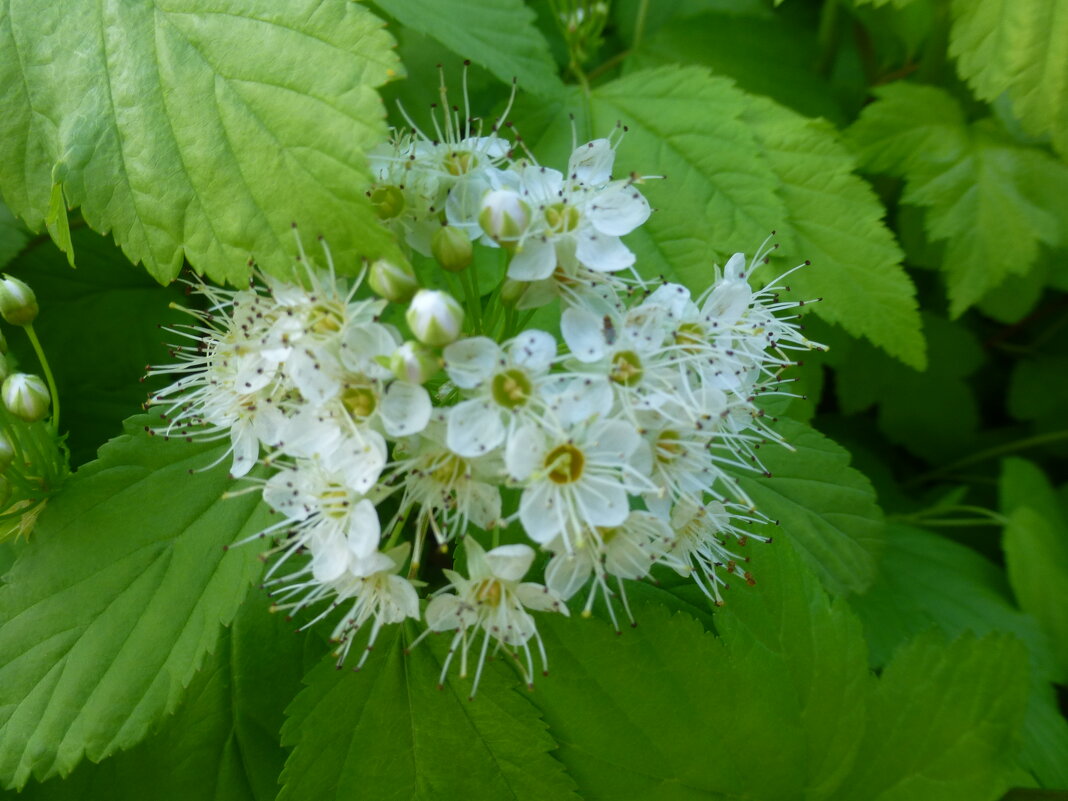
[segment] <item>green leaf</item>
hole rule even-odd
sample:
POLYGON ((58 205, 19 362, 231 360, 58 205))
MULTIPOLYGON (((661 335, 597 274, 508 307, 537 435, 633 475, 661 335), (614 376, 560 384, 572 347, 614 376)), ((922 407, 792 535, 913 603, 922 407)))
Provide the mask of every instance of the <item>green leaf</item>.
POLYGON ((835 797, 844 801, 976 801, 997 799, 1009 787, 1014 774, 1015 738, 1022 720, 1028 685, 1026 652, 1017 640, 1009 635, 993 634, 979 640, 967 635, 946 645, 940 635, 928 634, 917 638, 900 648, 883 673, 871 700, 870 715, 852 773, 835 797))
POLYGON ((1068 155, 1068 2, 1061 0, 1033 3, 1022 3, 1011 0, 954 0, 949 53, 957 59, 958 70, 981 99, 992 101, 1007 91, 1015 113, 1029 130, 1036 135, 1050 134, 1054 147, 1063 155, 1068 155))
POLYGON ((556 163, 565 163, 572 138, 566 115, 576 114, 581 136, 605 136, 620 121, 630 129, 618 149, 617 170, 644 175, 665 175, 667 180, 643 182, 642 189, 658 212, 627 240, 638 257, 638 269, 647 276, 672 276, 696 290, 708 287, 714 262, 723 263, 735 250, 752 254, 774 228, 785 250, 814 263, 789 278, 798 300, 822 296, 827 301, 813 306, 814 312, 915 366, 924 365, 923 345, 913 287, 899 263, 901 254, 880 218, 884 211, 867 185, 851 172, 854 163, 826 123, 802 117, 767 100, 746 94, 726 79, 711 76, 702 68, 643 70, 595 89, 587 105, 575 92, 538 118, 519 123, 526 136, 539 139, 538 155, 549 154, 556 163))
POLYGON ((550 801, 557 799, 576 800, 570 779, 549 752, 556 746, 524 691, 517 690, 514 675, 499 664, 488 664, 474 699, 469 699, 470 679, 449 679, 441 691, 437 688, 448 637, 432 638, 405 655, 404 645, 411 642, 412 629, 393 625, 383 631, 362 674, 336 670, 334 657, 319 664, 305 679, 307 685, 288 710, 282 742, 294 748, 283 773, 284 786, 278 801, 342 799, 355 798, 440 800, 470 798, 475 787, 480 797, 550 801))
MULTIPOLYGON (((29 784, 18 797, 27 801, 90 801, 107 797, 110 801, 143 801, 150 786, 152 801, 184 801, 215 798, 230 801, 273 801, 277 793, 277 780, 286 756, 277 739, 285 704, 299 688, 304 660, 304 639, 292 635, 292 625, 281 616, 268 614, 266 602, 244 603, 230 630, 224 630, 214 653, 194 676, 175 715, 165 720, 158 732, 129 751, 117 754, 98 765, 84 762, 66 780, 53 779, 43 785, 29 784)), ((323 647, 318 639, 311 637, 318 651, 323 647)))
MULTIPOLYGON (((715 613, 719 639, 709 634, 689 615, 644 602, 633 605, 638 627, 617 636, 603 620, 539 618, 552 664, 552 676, 539 681, 533 696, 560 744, 559 757, 579 783, 584 799, 640 798, 661 801, 745 797, 755 799, 827 798, 849 769, 863 728, 869 679, 858 623, 841 600, 831 601, 787 544, 778 543, 752 551, 757 586, 732 589, 726 606, 715 613)), ((674 607, 673 598, 660 591, 660 597, 674 607)))
POLYGON ((544 96, 558 95, 564 89, 545 38, 534 24, 535 14, 522 0, 375 0, 375 4, 392 16, 403 25, 434 38, 460 56, 483 66, 504 82, 510 83, 515 79, 522 90, 544 96))
MULTIPOLYGON (((148 385, 141 383, 147 364, 173 363, 164 341, 176 338, 159 328, 189 319, 168 305, 186 300, 180 287, 163 288, 127 262, 114 244, 83 227, 73 232, 72 240, 79 254, 79 268, 72 271, 62 253, 43 237, 38 239, 9 265, 9 272, 32 286, 41 309, 34 326, 56 377, 61 405, 61 428, 70 432, 67 441, 75 466, 93 459, 100 445, 121 432, 121 420, 140 411, 148 385)), ((8 344, 26 370, 37 372, 37 359, 22 331, 8 331, 8 344)))
POLYGON ((783 536, 792 542, 802 557, 833 593, 862 592, 874 580, 878 552, 882 542, 883 520, 870 481, 850 466, 850 456, 848 452, 813 429, 789 419, 780 419, 775 425, 792 451, 773 443, 760 448, 759 455, 763 464, 771 474, 771 478, 739 477, 741 484, 760 511, 780 523, 783 536))
POLYGON ((29 234, 14 216, 4 203, 0 200, 0 267, 4 266, 19 253, 29 240, 29 234))
POLYGON ((1068 167, 1038 149, 1017 145, 988 121, 966 127, 957 102, 942 90, 896 83, 875 90, 879 100, 867 107, 849 132, 868 168, 906 178, 902 202, 927 208, 926 227, 931 240, 946 242, 942 268, 946 271, 952 316, 957 316, 1010 276, 1027 274, 1038 257, 1040 244, 1057 245, 1064 242, 1068 210, 1062 189, 1068 181, 1068 167))
POLYGON ((1023 358, 1015 363, 1009 385, 1008 406, 1010 413, 1019 420, 1034 421, 1042 428, 1052 431, 1064 429, 1063 409, 1068 402, 1068 384, 1063 379, 1068 373, 1068 356, 1052 355, 1038 355, 1028 358, 1023 358))
POLYGON ((52 188, 48 212, 45 219, 46 227, 53 242, 66 256, 70 267, 76 267, 73 247, 67 214, 67 208, 61 183, 55 183, 52 188))
POLYGON ((175 709, 186 685, 218 639, 221 624, 228 623, 262 567, 253 546, 226 553, 223 546, 265 527, 255 494, 220 501, 223 491, 232 484, 224 466, 191 474, 223 455, 226 447, 168 441, 139 432, 155 418, 141 417, 128 421, 129 432, 102 447, 99 460, 81 469, 49 504, 0 591, 0 777, 7 786, 22 787, 31 774, 39 779, 68 773, 85 755, 94 762, 139 742, 162 717, 175 709))
POLYGON ((131 261, 140 262, 163 283, 175 278, 185 259, 216 280, 245 281, 250 254, 268 271, 288 270, 294 250, 290 223, 327 238, 340 264, 349 269, 357 255, 374 256, 392 251, 392 238, 377 222, 364 193, 369 177, 364 152, 385 138, 384 111, 374 88, 395 75, 398 65, 380 20, 355 3, 297 0, 280 5, 269 0, 162 0, 117 9, 84 0, 49 5, 13 0, 0 9, 0 106, 0 188, 11 208, 35 229, 48 219, 56 184, 96 231, 111 232, 131 261))
POLYGON ((1010 582, 1021 608, 1035 616, 1052 641, 1060 668, 1059 679, 1063 682, 1068 676, 1068 519, 1045 475, 1036 465, 1020 459, 1008 459, 1004 461, 1001 485, 1003 511, 1010 517, 1004 532, 1003 545, 1010 582))

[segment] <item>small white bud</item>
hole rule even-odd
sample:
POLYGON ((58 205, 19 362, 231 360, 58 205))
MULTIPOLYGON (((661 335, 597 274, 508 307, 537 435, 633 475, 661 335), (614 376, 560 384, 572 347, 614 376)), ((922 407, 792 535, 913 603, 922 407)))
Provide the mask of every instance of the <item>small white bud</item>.
POLYGON ((392 372, 398 379, 416 384, 423 384, 440 370, 440 359, 438 355, 424 344, 414 341, 407 341, 398 348, 391 357, 389 366, 392 372))
POLYGON ((368 284, 375 293, 391 302, 404 302, 412 297, 419 285, 413 270, 405 263, 399 264, 383 259, 375 261, 371 266, 368 275, 368 284))
POLYGON ((51 400, 46 384, 39 376, 22 373, 15 373, 5 378, 0 392, 4 405, 10 413, 27 422, 35 422, 43 419, 47 416, 51 400))
POLYGON ((406 315, 406 319, 410 328, 417 339, 424 344, 436 347, 447 345, 457 339, 461 335, 464 316, 464 312, 458 301, 443 291, 420 289, 411 301, 406 315))
POLYGON ((18 326, 25 326, 30 324, 36 319, 39 309, 34 292, 29 286, 20 280, 9 275, 5 274, 0 281, 0 314, 8 323, 18 326))
POLYGON ((517 241, 530 225, 531 217, 530 208, 517 192, 509 190, 494 190, 486 195, 482 202, 478 220, 481 228, 489 238, 498 243, 504 245, 517 241))

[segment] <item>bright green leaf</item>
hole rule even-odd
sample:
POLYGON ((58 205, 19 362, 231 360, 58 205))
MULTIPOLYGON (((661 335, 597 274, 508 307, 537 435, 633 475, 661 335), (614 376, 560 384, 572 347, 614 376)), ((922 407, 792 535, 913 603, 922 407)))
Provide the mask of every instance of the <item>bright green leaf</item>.
POLYGON ((1009 635, 993 634, 979 640, 967 635, 946 645, 940 634, 922 635, 900 648, 883 673, 871 701, 869 720, 851 776, 836 794, 841 801, 995 801, 1009 786, 1014 775, 1015 737, 1021 725, 1028 687, 1026 653, 1018 641, 1009 635))
POLYGON ((760 511, 780 523, 783 536, 791 541, 808 564, 832 592, 843 594, 863 591, 875 577, 877 556, 882 540, 883 520, 870 481, 849 465, 850 457, 847 451, 809 427, 788 419, 781 419, 775 425, 792 451, 773 443, 760 448, 759 455, 763 464, 771 474, 770 478, 740 477, 742 485, 760 511))
POLYGON ((642 175, 664 175, 667 179, 644 182, 640 188, 657 210, 645 225, 627 238, 643 274, 672 276, 697 290, 710 284, 714 262, 722 263, 735 251, 752 253, 774 229, 787 252, 814 263, 789 278, 797 299, 825 298, 813 311, 856 335, 863 335, 898 358, 919 367, 925 361, 913 286, 899 264, 901 253, 880 219, 884 211, 867 185, 851 172, 854 163, 827 123, 806 119, 765 99, 743 93, 727 79, 712 76, 702 68, 644 70, 597 88, 587 104, 577 93, 519 123, 526 136, 539 138, 538 155, 557 162, 566 161, 572 137, 566 115, 573 113, 579 121, 579 136, 605 136, 620 121, 630 129, 619 146, 616 169, 642 175))
POLYGON ((942 266, 947 276, 952 315, 957 316, 1008 277, 1027 273, 1039 254, 1039 242, 1057 246, 1064 239, 1068 210, 1062 187, 1068 182, 1068 167, 1037 148, 1019 146, 986 121, 966 128, 957 102, 939 89, 896 83, 876 90, 879 100, 867 107, 850 132, 864 163, 872 169, 906 178, 903 202, 927 208, 926 227, 931 240, 946 242, 942 266))
POLYGON ((70 267, 76 267, 73 247, 67 214, 67 206, 65 201, 63 189, 61 184, 57 183, 52 187, 48 212, 45 219, 45 225, 53 242, 66 256, 70 267))
POLYGON ((1008 92, 1014 111, 1028 129, 1035 134, 1049 134, 1056 149, 1063 155, 1068 155, 1068 2, 1064 0, 1043 0, 1029 3, 1016 0, 954 0, 950 54, 957 58, 958 70, 983 100, 993 101, 1004 92, 1008 92))
POLYGON ((1045 475, 1038 467, 1022 459, 1006 459, 1001 480, 1002 509, 1010 517, 1004 533, 1003 545, 1010 582, 1021 608, 1035 616, 1051 639, 1060 665, 1060 680, 1068 676, 1068 519, 1045 475))
POLYGON ((49 217, 53 186, 61 183, 69 205, 79 207, 91 228, 112 233, 131 261, 142 262, 161 283, 174 279, 185 259, 215 279, 244 282, 250 254, 268 271, 288 270, 294 249, 290 225, 295 221, 311 234, 324 234, 342 266, 349 269, 357 255, 378 255, 393 247, 389 234, 378 224, 364 194, 369 178, 364 153, 385 138, 384 111, 375 89, 399 69, 383 24, 362 6, 349 2, 242 0, 168 0, 113 7, 82 0, 55 5, 11 0, 0 11, 0 188, 13 211, 37 228, 49 217))
POLYGON ((672 615, 660 605, 643 602, 633 605, 638 626, 617 636, 603 620, 540 619, 552 663, 552 676, 539 681, 533 697, 560 743, 559 757, 579 783, 584 799, 639 798, 660 801, 737 797, 741 787, 749 799, 827 798, 848 770, 862 731, 869 678, 858 623, 841 600, 831 602, 788 545, 778 542, 768 547, 753 546, 753 569, 758 584, 731 588, 726 606, 714 615, 719 639, 705 632, 697 621, 681 611, 672 615))
POLYGON ((547 42, 534 24, 534 12, 521 0, 374 0, 376 4, 403 25, 434 38, 459 55, 483 66, 504 82, 510 83, 515 79, 522 90, 540 95, 558 95, 563 88, 547 42))
POLYGON ((186 686, 262 569, 255 546, 224 552, 225 545, 262 529, 265 522, 255 495, 220 501, 223 491, 232 484, 224 466, 194 473, 221 456, 226 446, 209 447, 149 437, 139 430, 155 418, 141 417, 128 421, 129 432, 102 447, 99 460, 83 467, 51 502, 0 590, 0 777, 5 785, 21 787, 31 775, 40 779, 69 772, 84 755, 94 761, 139 742, 163 716, 174 710, 186 686))
POLYGON ((411 631, 394 625, 382 633, 362 673, 336 669, 333 656, 308 674, 305 688, 289 708, 282 741, 294 748, 283 773, 284 786, 278 801, 293 801, 361 798, 439 801, 470 798, 474 787, 483 798, 575 801, 570 780, 550 752, 556 745, 507 666, 488 663, 475 698, 468 700, 471 679, 450 679, 441 691, 437 688, 448 637, 422 643, 408 655, 403 646, 411 641, 411 631))

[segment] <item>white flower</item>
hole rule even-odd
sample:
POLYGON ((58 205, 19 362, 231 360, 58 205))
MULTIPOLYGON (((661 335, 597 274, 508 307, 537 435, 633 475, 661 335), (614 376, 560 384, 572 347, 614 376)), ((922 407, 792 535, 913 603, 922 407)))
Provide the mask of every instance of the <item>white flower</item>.
POLYGON ((437 290, 420 289, 415 295, 409 305, 406 315, 406 320, 416 339, 425 344, 436 347, 446 345, 457 339, 462 331, 464 312, 459 303, 447 293, 437 290))
POLYGON ((647 445, 631 424, 608 418, 568 429, 549 429, 531 424, 522 425, 509 440, 506 449, 506 467, 511 477, 523 486, 518 515, 525 531, 534 541, 545 544, 560 536, 568 550, 574 546, 572 539, 586 528, 619 526, 629 515, 628 496, 655 488, 647 478, 650 458, 647 445))
POLYGON ((533 618, 527 610, 568 612, 567 608, 552 591, 540 584, 520 581, 533 563, 534 551, 528 546, 520 544, 499 546, 486 553, 472 537, 464 540, 467 557, 469 578, 450 570, 444 572, 451 583, 445 588, 454 590, 433 597, 426 610, 427 631, 456 631, 439 680, 442 685, 456 650, 460 649, 460 677, 466 677, 468 668, 469 640, 481 630, 483 634, 471 695, 475 694, 491 641, 495 642, 494 653, 501 650, 515 657, 514 648, 525 652, 524 680, 529 684, 533 684, 533 661, 528 642, 533 638, 538 645, 544 671, 548 668, 545 652, 533 618))

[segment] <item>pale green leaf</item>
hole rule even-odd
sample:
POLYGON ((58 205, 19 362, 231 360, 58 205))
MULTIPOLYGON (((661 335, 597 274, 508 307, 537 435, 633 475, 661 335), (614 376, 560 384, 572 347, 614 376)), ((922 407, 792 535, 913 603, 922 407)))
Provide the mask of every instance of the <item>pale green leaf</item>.
POLYGON ((460 56, 483 66, 504 82, 516 80, 521 90, 540 95, 559 94, 564 89, 545 38, 534 24, 534 12, 521 0, 375 0, 375 4, 409 28, 432 37, 460 56))
POLYGON ((364 194, 369 178, 364 152, 385 138, 384 110, 375 88, 397 73, 398 65, 382 23, 363 7, 351 2, 243 0, 170 0, 115 6, 80 0, 58 4, 10 0, 0 11, 0 188, 12 209, 36 229, 49 218, 53 186, 61 183, 69 206, 79 206, 91 228, 112 233, 131 261, 142 262, 160 282, 174 279, 184 259, 217 280, 245 281, 251 255, 268 271, 288 270, 294 248, 290 225, 296 221, 310 234, 324 234, 343 268, 350 270, 357 255, 379 255, 393 248, 391 237, 377 222, 364 194))
POLYGON ((626 240, 638 256, 638 270, 647 276, 668 275, 700 291, 710 284, 714 266, 738 250, 752 254, 772 232, 797 262, 807 257, 814 263, 790 278, 797 300, 823 296, 826 302, 813 306, 814 312, 877 344, 910 364, 922 367, 924 356, 913 287, 899 263, 901 253, 880 218, 884 211, 867 185, 851 172, 854 162, 826 123, 802 117, 765 99, 753 96, 698 67, 644 70, 596 88, 587 104, 577 92, 519 123, 525 134, 538 142, 537 152, 548 163, 566 163, 571 137, 568 113, 579 119, 579 136, 605 136, 620 122, 629 128, 616 155, 616 172, 667 176, 664 180, 646 180, 640 186, 657 212, 626 240))
POLYGON ((920 636, 900 648, 883 673, 870 703, 868 722, 852 774, 835 796, 842 801, 994 801, 1010 786, 1015 768, 1016 737, 1022 721, 1028 688, 1026 654, 1021 644, 1010 635, 992 634, 980 640, 966 635, 946 645, 940 634, 920 636))
POLYGON ((1007 91, 1015 113, 1033 134, 1050 134, 1054 147, 1063 155, 1068 155, 1068 2, 1064 0, 1039 0, 1035 3, 1016 0, 954 0, 949 53, 957 59, 958 70, 982 99, 992 101, 1007 91))
POLYGON ((1004 464, 1001 485, 1003 511, 1010 517, 1005 529, 1003 543, 1009 579, 1020 606, 1037 619, 1052 641, 1060 667, 1059 679, 1063 681, 1068 675, 1068 520, 1046 476, 1037 466, 1020 459, 1007 459, 1004 464))
POLYGON ((67 214, 67 206, 65 201, 63 189, 61 184, 57 183, 52 188, 48 212, 45 219, 45 225, 52 240, 55 244, 66 256, 70 267, 76 267, 73 247, 67 214))
MULTIPOLYGON (((771 473, 771 478, 739 477, 742 485, 760 511, 780 523, 782 536, 790 540, 830 591, 841 594, 863 591, 874 579, 884 524, 874 491, 866 477, 849 466, 850 456, 847 451, 809 427, 788 419, 780 419, 775 425, 792 451, 771 442, 758 451, 763 466, 771 473)), ((760 530, 764 534, 780 532, 760 530)))
POLYGON ((442 690, 437 689, 442 662, 450 639, 446 634, 405 653, 412 631, 399 625, 384 629, 362 673, 336 669, 333 656, 320 664, 304 679, 307 685, 287 711, 282 741, 294 748, 284 770, 280 801, 374 798, 378 801, 447 801, 471 798, 475 787, 482 798, 540 801, 575 801, 571 780, 550 753, 556 744, 506 664, 486 664, 476 696, 469 700, 471 678, 448 680, 442 690))
MULTIPOLYGON (((560 745, 559 755, 588 799, 640 798, 658 801, 745 797, 753 799, 826 799, 849 770, 863 729, 869 678, 858 623, 841 600, 830 601, 813 576, 784 542, 765 547, 752 546, 756 586, 731 588, 726 605, 714 615, 719 638, 705 632, 694 618, 645 601, 633 604, 638 626, 617 636, 604 620, 539 619, 552 663, 552 675, 538 682, 532 699, 542 710, 560 745)), ((676 604, 661 590, 660 599, 676 604)))
POLYGON ((5 785, 22 787, 31 775, 40 779, 69 772, 84 755, 95 762, 139 742, 162 717, 175 709, 184 689, 262 569, 255 546, 224 552, 225 545, 262 529, 265 523, 254 494, 221 501, 222 492, 232 484, 224 466, 194 473, 225 453, 225 447, 169 441, 139 431, 156 418, 141 417, 128 420, 128 433, 102 447, 99 459, 81 469, 48 505, 0 591, 0 777, 5 785))

